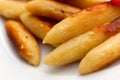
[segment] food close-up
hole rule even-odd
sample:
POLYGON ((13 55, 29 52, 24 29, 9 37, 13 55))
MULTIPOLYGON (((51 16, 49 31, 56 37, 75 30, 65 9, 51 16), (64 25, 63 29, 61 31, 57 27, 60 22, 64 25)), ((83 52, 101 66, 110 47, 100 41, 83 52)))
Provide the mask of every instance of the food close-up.
MULTIPOLYGON (((78 64, 76 69, 79 76, 88 75, 101 71, 101 70, 104 71, 104 69, 110 66, 120 59, 120 0, 65 0, 0 0, 0 18, 4 19, 4 26, 0 26, 5 28, 5 30, 8 38, 13 47, 16 51, 16 53, 22 60, 23 58, 23 63, 28 63, 27 65, 31 66, 35 68, 37 67, 41 67, 41 63, 49 67, 53 67, 53 71, 55 66, 56 67, 63 67, 68 65, 70 66, 74 64, 78 64), (43 54, 46 56, 42 57, 42 54, 43 56, 41 45, 44 46, 48 46, 52 47, 52 50, 47 53, 43 54)), ((55 74, 54 71, 52 74, 56 75, 55 74)), ((44 47, 45 51, 46 47, 44 47)))

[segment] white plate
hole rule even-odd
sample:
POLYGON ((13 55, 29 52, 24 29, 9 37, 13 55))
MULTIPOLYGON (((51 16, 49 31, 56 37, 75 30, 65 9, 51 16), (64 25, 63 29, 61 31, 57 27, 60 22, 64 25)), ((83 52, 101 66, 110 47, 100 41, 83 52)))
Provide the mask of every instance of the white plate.
MULTIPOLYGON (((1 17, 0 19, 0 80, 115 80, 119 79, 120 71, 120 61, 115 62, 115 63, 108 67, 100 71, 87 75, 79 75, 78 71, 78 67, 79 63, 76 63, 61 67, 50 67, 43 64, 42 65, 42 60, 40 66, 36 68, 28 64, 21 59, 13 47, 6 33, 4 23, 4 21, 1 17)), ((44 45, 39 46, 41 47, 42 59, 43 59, 44 56, 52 50, 52 47, 44 45)))

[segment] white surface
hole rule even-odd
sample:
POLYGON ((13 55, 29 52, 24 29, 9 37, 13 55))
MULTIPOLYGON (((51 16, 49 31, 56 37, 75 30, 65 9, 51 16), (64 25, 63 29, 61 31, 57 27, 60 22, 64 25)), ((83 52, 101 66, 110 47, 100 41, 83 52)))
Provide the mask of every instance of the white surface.
MULTIPOLYGON (((10 42, 6 33, 3 19, 0 18, 0 80, 117 80, 119 79, 120 71, 120 61, 115 62, 115 63, 108 67, 100 71, 87 75, 79 75, 78 71, 78 67, 79 63, 76 63, 61 67, 50 67, 43 64, 42 65, 42 60, 40 66, 36 68, 28 64, 21 59, 18 54, 14 49, 10 42)), ((47 53, 53 49, 50 46, 42 45, 41 44, 41 49, 42 59, 47 53)))

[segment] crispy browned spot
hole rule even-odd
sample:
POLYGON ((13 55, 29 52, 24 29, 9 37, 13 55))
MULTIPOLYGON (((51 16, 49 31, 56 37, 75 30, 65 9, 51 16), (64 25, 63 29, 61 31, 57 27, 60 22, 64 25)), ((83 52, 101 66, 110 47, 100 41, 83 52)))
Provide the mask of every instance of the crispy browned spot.
POLYGON ((104 34, 109 36, 114 35, 119 32, 120 32, 120 18, 119 18, 115 20, 111 23, 107 23, 101 26, 94 28, 94 31, 102 31, 104 34))

